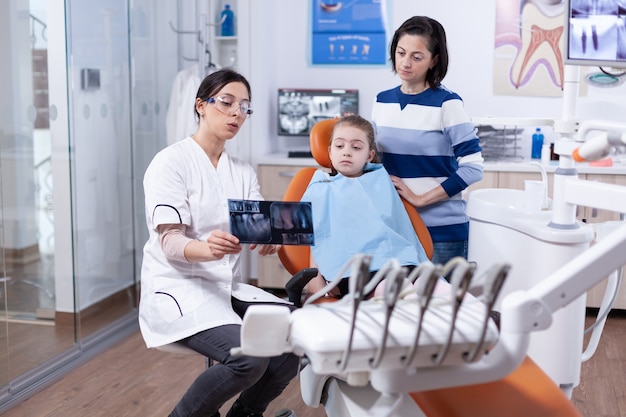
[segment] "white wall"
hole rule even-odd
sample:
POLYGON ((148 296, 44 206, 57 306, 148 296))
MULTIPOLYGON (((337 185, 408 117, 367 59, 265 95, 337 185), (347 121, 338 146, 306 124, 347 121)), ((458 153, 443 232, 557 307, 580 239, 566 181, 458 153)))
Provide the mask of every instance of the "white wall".
MULTIPOLYGON (((251 80, 255 113, 251 121, 251 154, 253 159, 266 154, 296 148, 306 148, 307 138, 276 137, 276 89, 281 87, 344 88, 358 88, 360 96, 360 113, 368 117, 376 93, 399 84, 398 78, 393 75, 389 66, 314 66, 310 65, 311 0, 250 1, 252 20, 250 42, 251 80)), ((558 118, 562 115, 562 99, 493 95, 493 67, 496 0, 467 1, 463 0, 416 1, 402 0, 390 0, 390 35, 404 20, 413 15, 427 15, 440 21, 446 29, 449 44, 450 62, 448 74, 444 80, 446 86, 459 94, 464 100, 467 111, 473 117, 484 116, 558 118)), ((612 120, 625 120, 626 108, 624 97, 626 86, 613 89, 589 88, 588 96, 578 99, 578 118, 596 118, 612 120)))

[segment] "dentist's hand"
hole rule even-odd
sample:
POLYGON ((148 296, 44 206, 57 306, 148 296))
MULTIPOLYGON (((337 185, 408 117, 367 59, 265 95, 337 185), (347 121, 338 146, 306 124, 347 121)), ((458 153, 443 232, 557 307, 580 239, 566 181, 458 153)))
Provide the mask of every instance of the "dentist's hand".
POLYGON ((227 254, 235 254, 241 252, 242 247, 238 238, 230 233, 222 230, 218 230, 211 232, 207 240, 208 245, 211 252, 215 259, 220 259, 227 254))
POLYGON ((187 244, 184 250, 185 258, 190 262, 202 262, 218 260, 222 259, 226 254, 235 254, 241 252, 242 247, 237 237, 228 232, 220 230, 216 230, 211 232, 206 241, 193 240, 187 244))
POLYGON ((251 244, 250 246, 250 250, 253 250, 258 247, 258 254, 262 256, 264 256, 274 254, 278 252, 278 251, 281 247, 281 245, 275 245, 263 244, 259 245, 255 244, 251 244))

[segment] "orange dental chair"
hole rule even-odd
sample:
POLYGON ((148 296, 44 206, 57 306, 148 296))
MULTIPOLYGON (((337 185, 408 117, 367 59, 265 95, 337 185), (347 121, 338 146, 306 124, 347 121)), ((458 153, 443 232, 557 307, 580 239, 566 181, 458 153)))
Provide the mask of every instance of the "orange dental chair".
MULTIPOLYGON (((544 372, 527 356, 522 364, 514 371, 504 378, 493 382, 416 392, 409 395, 427 417, 432 417, 571 417, 582 417, 567 397, 545 372, 544 372)), ((305 282, 317 274, 317 270, 310 267, 310 248, 305 246, 282 246, 278 254, 285 269, 295 277, 299 274, 308 276, 299 280, 305 282)), ((328 153, 330 135, 336 120, 332 119, 319 122, 313 127, 310 137, 310 145, 313 156, 320 166, 329 169, 331 165, 328 153)), ((299 201, 317 167, 303 168, 293 178, 284 196, 284 201, 299 201)), ((429 258, 432 258, 433 247, 429 232, 414 207, 403 200, 419 239, 429 258)), ((296 292, 302 290, 303 285, 296 287, 296 292)), ((294 301, 294 295, 290 293, 290 300, 294 301)))
MULTIPOLYGON (((284 245, 278 252, 279 259, 287 271, 295 277, 290 280, 287 289, 291 301, 300 306, 297 294, 302 290, 303 285, 317 274, 317 270, 310 267, 310 248, 306 246, 292 246, 284 245), (299 283, 295 289, 290 287, 296 283, 299 283)), ((331 163, 329 155, 329 142, 336 119, 321 120, 312 127, 310 135, 310 147, 312 155, 321 168, 331 170, 331 163)), ((300 201, 313 175, 318 168, 314 167, 307 167, 298 171, 291 181, 283 197, 283 201, 300 201)), ((427 228, 415 208, 405 200, 402 200, 411 221, 428 258, 432 260, 433 250, 433 244, 427 228)))

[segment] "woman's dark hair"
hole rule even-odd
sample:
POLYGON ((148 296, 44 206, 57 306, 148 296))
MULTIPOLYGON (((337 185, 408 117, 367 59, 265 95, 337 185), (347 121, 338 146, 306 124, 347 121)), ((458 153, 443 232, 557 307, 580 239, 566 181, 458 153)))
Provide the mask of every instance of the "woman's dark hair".
POLYGON ((421 36, 425 39, 432 57, 438 57, 436 64, 427 72, 426 79, 431 88, 438 88, 447 72, 449 58, 448 55, 446 35, 444 28, 439 22, 431 18, 424 16, 413 16, 404 22, 395 32, 390 47, 390 59, 392 66, 392 71, 396 74, 396 51, 399 39, 405 34, 421 36))
MULTIPOLYGON (((244 84, 247 89, 250 101, 251 101, 251 88, 249 83, 245 77, 232 69, 226 68, 214 72, 206 76, 201 83, 198 89, 196 97, 203 100, 207 100, 218 92, 226 85, 233 82, 240 82, 244 84)), ((194 102, 194 112, 199 119, 199 115, 194 102)))

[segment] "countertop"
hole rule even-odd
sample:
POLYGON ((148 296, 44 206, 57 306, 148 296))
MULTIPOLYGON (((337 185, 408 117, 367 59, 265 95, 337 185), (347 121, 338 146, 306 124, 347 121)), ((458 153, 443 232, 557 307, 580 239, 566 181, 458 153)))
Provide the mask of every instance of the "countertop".
MULTIPOLYGON (((504 160, 500 161, 485 161, 484 166, 485 172, 538 172, 538 167, 530 164, 531 159, 526 159, 517 161, 508 161, 504 160)), ((277 153, 263 156, 256 160, 258 165, 274 165, 297 166, 318 166, 313 158, 298 158, 288 157, 286 153, 277 153)), ((619 175, 626 175, 626 160, 615 158, 611 167, 606 167, 592 166, 588 163, 575 163, 576 168, 580 174, 596 174, 619 175)), ((558 161, 551 161, 550 164, 545 166, 547 173, 553 173, 558 167, 558 161)))

